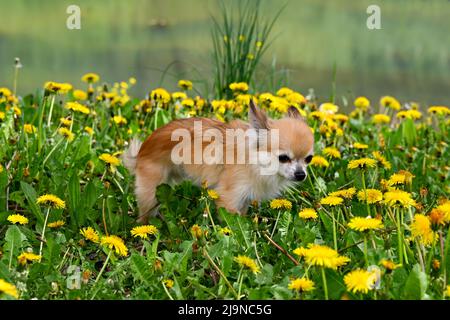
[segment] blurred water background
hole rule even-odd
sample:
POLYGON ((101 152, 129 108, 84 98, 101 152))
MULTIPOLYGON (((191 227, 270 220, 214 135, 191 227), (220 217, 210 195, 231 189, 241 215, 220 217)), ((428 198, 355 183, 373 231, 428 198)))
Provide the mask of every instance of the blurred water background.
MULTIPOLYGON (((14 57, 20 57, 23 67, 20 71, 18 91, 22 95, 31 92, 48 80, 69 82, 80 88, 85 88, 79 78, 86 72, 96 72, 107 82, 126 80, 132 75, 139 81, 131 92, 142 97, 150 90, 160 85, 173 90, 179 78, 191 79, 201 95, 212 94, 212 70, 211 15, 219 16, 219 6, 216 0, 26 0, 0 0, 0 86, 12 87, 14 57), (81 7, 81 30, 67 30, 66 25, 66 7, 74 3, 81 7)), ((450 0, 290 0, 275 25, 272 35, 274 42, 266 54, 257 76, 258 90, 273 89, 287 81, 289 86, 305 94, 313 87, 318 98, 325 100, 331 95, 333 79, 333 66, 336 65, 336 95, 340 104, 343 96, 350 100, 357 95, 365 95, 374 100, 389 93, 402 101, 414 101, 423 104, 450 104, 450 0), (369 30, 366 26, 367 14, 366 9, 372 3, 381 7, 381 30, 369 30)), ((286 2, 282 0, 262 0, 262 9, 269 18, 286 2)))

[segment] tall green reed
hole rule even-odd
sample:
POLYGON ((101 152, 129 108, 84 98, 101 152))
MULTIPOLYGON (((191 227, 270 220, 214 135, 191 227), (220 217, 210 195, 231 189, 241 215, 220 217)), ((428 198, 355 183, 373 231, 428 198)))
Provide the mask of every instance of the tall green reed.
POLYGON ((269 36, 275 23, 285 6, 282 6, 276 13, 272 19, 265 19, 261 13, 261 0, 237 1, 237 15, 233 14, 236 8, 232 5, 229 9, 225 6, 224 1, 220 1, 221 13, 221 21, 212 16, 213 24, 212 30, 213 52, 215 74, 214 86, 217 98, 231 98, 233 94, 228 85, 234 82, 242 82, 251 83, 257 67, 262 57, 270 45, 269 36))

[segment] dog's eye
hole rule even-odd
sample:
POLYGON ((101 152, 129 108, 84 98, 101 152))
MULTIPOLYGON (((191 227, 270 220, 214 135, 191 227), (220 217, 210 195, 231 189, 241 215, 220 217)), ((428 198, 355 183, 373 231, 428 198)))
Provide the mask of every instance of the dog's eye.
POLYGON ((288 156, 284 154, 279 156, 279 160, 281 163, 285 163, 290 161, 290 160, 289 156, 288 156))
POLYGON ((308 165, 311 161, 313 156, 311 155, 307 156, 305 159, 305 161, 308 165))

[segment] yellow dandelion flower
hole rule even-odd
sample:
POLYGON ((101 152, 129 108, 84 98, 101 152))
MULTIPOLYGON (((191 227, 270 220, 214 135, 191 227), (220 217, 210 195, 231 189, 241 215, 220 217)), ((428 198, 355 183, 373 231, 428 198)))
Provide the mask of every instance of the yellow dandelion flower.
POLYGON ((292 208, 292 204, 289 200, 283 199, 275 199, 270 202, 270 208, 273 209, 284 209, 289 210, 292 208))
POLYGON ((348 122, 349 118, 349 117, 343 114, 336 114, 334 115, 333 116, 333 120, 343 123, 344 123, 348 122))
POLYGON ((86 239, 95 243, 98 243, 99 241, 99 235, 97 231, 96 231, 91 227, 86 227, 88 228, 83 228, 80 230, 80 234, 86 239))
MULTIPOLYGON (((285 97, 288 102, 292 104, 302 105, 306 103, 306 101, 305 97, 301 94, 297 92, 292 92, 285 97)), ((301 109, 297 109, 301 112, 303 111, 303 112, 302 116, 306 117, 306 112, 305 112, 301 109)))
POLYGON ((224 227, 219 229, 219 233, 224 235, 228 236, 232 234, 232 230, 231 229, 227 227, 224 227))
POLYGON ((65 138, 70 142, 74 140, 75 135, 68 129, 64 127, 62 127, 58 129, 58 133, 65 138))
POLYGON ((8 97, 12 95, 12 94, 11 90, 5 87, 0 87, 0 97, 8 97))
POLYGON ((72 85, 68 83, 59 83, 51 81, 49 81, 44 84, 44 88, 48 91, 52 92, 53 93, 58 93, 62 94, 66 93, 72 89, 72 85))
POLYGON ((94 133, 94 132, 93 128, 92 128, 88 126, 87 125, 84 129, 84 131, 88 133, 88 134, 92 136, 94 133))
POLYGON ((86 92, 82 90, 75 90, 74 89, 73 94, 74 99, 79 100, 86 100, 88 96, 86 92))
POLYGON ((337 148, 333 147, 326 147, 328 148, 324 148, 322 152, 323 152, 323 154, 331 158, 335 158, 339 159, 341 158, 341 154, 339 150, 337 148))
POLYGON ((329 247, 324 245, 310 244, 304 255, 306 263, 316 266, 327 268, 336 269, 341 266, 344 265, 350 261, 349 257, 340 256, 337 251, 329 247))
POLYGON ((368 230, 380 229, 384 227, 381 220, 369 217, 364 218, 362 217, 353 217, 348 224, 348 226, 350 229, 362 232, 368 230))
POLYGON ((208 189, 207 192, 208 196, 212 199, 215 200, 219 198, 219 194, 217 193, 218 192, 212 189, 208 189))
POLYGON ((325 197, 320 200, 320 204, 325 205, 333 206, 337 206, 343 203, 343 198, 335 196, 329 196, 325 197))
POLYGON ((18 261, 20 265, 26 265, 28 262, 39 261, 41 260, 41 256, 30 252, 24 252, 18 256, 18 261))
POLYGON ((103 245, 114 251, 118 254, 122 256, 127 256, 128 254, 128 249, 125 244, 123 240, 119 237, 114 235, 109 235, 111 236, 103 236, 101 239, 101 245, 103 245))
POLYGON ((235 92, 247 92, 249 89, 249 87, 247 83, 243 82, 236 83, 235 81, 235 83, 231 83, 229 86, 230 89, 235 92))
POLYGON ((308 249, 304 247, 299 247, 294 250, 293 251, 294 254, 300 257, 300 258, 305 256, 308 249))
POLYGON ((95 83, 99 81, 100 79, 99 75, 95 73, 86 73, 88 74, 84 74, 81 79, 83 82, 90 83, 95 83))
POLYGON ((7 218, 7 220, 13 224, 19 224, 23 225, 28 224, 29 220, 25 216, 18 214, 12 214, 14 215, 9 215, 7 218))
POLYGON ((428 217, 422 214, 415 214, 414 219, 411 225, 411 233, 414 238, 418 238, 421 243, 425 245, 430 245, 435 239, 437 235, 432 231, 431 226, 431 222, 428 217))
POLYGON ((171 289, 174 285, 174 281, 171 279, 165 279, 163 280, 163 284, 164 284, 166 288, 171 289))
POLYGON ((313 281, 303 277, 304 278, 295 278, 291 280, 288 286, 289 289, 294 290, 300 292, 306 292, 311 291, 315 289, 313 281))
POLYGON ((410 173, 410 172, 403 170, 402 170, 397 173, 392 174, 388 180, 387 182, 389 186, 399 185, 404 184, 411 184, 412 182, 412 180, 415 176, 410 173))
POLYGON ((445 296, 450 297, 450 285, 447 285, 445 293, 445 296))
POLYGON ((34 125, 30 124, 25 124, 24 127, 24 131, 29 134, 32 134, 37 132, 37 128, 34 125))
POLYGON ((388 161, 386 159, 381 153, 382 152, 377 151, 373 151, 372 154, 373 156, 381 166, 388 170, 391 169, 391 163, 388 161))
POLYGON ((319 111, 324 113, 327 114, 334 114, 338 111, 339 107, 332 103, 328 102, 326 103, 322 103, 319 107, 319 111))
POLYGON ((73 121, 71 119, 62 117, 61 116, 60 121, 61 125, 68 127, 70 127, 72 125, 73 121))
POLYGON ((121 125, 127 124, 127 119, 122 116, 118 115, 113 117, 113 120, 116 124, 121 125))
POLYGON ((416 205, 416 201, 411 198, 411 194, 407 192, 400 190, 392 190, 384 193, 383 197, 384 197, 383 203, 389 206, 400 206, 406 208, 408 208, 416 205))
POLYGON ((47 206, 58 209, 64 209, 65 207, 65 201, 64 201, 55 195, 50 194, 47 194, 40 196, 36 201, 37 204, 41 204, 45 206, 47 206))
POLYGON ((61 227, 65 225, 65 222, 61 220, 57 220, 57 221, 52 222, 47 225, 50 228, 57 228, 61 227))
POLYGON ((202 229, 198 224, 194 224, 191 228, 190 230, 192 235, 197 239, 201 238, 203 235, 203 231, 202 229))
POLYGON ((16 106, 13 106, 14 114, 18 116, 21 116, 22 112, 20 108, 16 106))
POLYGON ((433 115, 440 115, 438 116, 449 115, 450 113, 450 108, 449 108, 445 106, 432 106, 428 108, 427 112, 432 114, 433 115))
POLYGON ((436 207, 436 209, 442 212, 443 212, 444 216, 444 220, 446 223, 450 223, 450 201, 447 200, 447 201, 443 203, 436 207))
POLYGON ((387 182, 389 186, 398 185, 404 184, 405 182, 405 176, 401 174, 395 173, 393 174, 392 174, 390 178, 389 178, 387 182))
POLYGON ((276 93, 277 96, 282 97, 286 97, 291 94, 295 92, 291 89, 287 87, 283 87, 279 89, 276 93))
POLYGON ((311 160, 310 165, 320 167, 328 167, 329 165, 329 163, 324 157, 320 156, 313 156, 313 158, 311 160))
POLYGON ((135 85, 137 82, 136 78, 134 77, 130 77, 128 80, 128 81, 131 85, 135 85))
POLYGON ((366 144, 361 143, 357 142, 356 141, 353 145, 353 148, 360 149, 367 149, 368 147, 368 145, 366 144))
POLYGON ((186 94, 187 93, 181 92, 175 92, 173 93, 172 94, 172 99, 175 100, 184 100, 188 98, 186 94))
POLYGON ((430 212, 429 214, 429 218, 432 224, 435 225, 439 226, 440 225, 445 225, 446 221, 446 215, 444 211, 437 208, 433 208, 430 212))
POLYGON ((344 280, 345 285, 346 283, 347 290, 356 293, 368 293, 368 291, 372 289, 375 283, 376 279, 373 273, 365 270, 357 269, 345 275, 344 280))
POLYGON ((318 214, 317 213, 314 209, 310 208, 306 208, 299 212, 299 217, 303 219, 308 220, 309 219, 314 220, 318 218, 318 214))
POLYGON ((376 114, 372 117, 372 121, 376 124, 389 124, 391 120, 391 119, 388 115, 382 114, 376 114))
POLYGON ((380 100, 380 104, 384 107, 390 108, 394 110, 400 110, 401 106, 400 102, 398 100, 391 96, 383 96, 380 100))
POLYGON ((186 98, 188 99, 183 99, 181 102, 182 106, 184 107, 193 108, 195 104, 194 100, 190 98, 186 98))
POLYGON ((191 90, 193 87, 193 85, 191 81, 187 80, 179 80, 178 85, 181 88, 185 90, 191 90))
POLYGON ((399 264, 395 264, 394 262, 390 260, 382 259, 380 262, 380 263, 386 270, 391 271, 392 271, 400 266, 399 264))
POLYGON ((240 255, 237 257, 235 257, 235 260, 241 267, 245 267, 251 270, 255 274, 260 272, 260 268, 259 267, 254 260, 246 256, 240 255))
POLYGON ((416 110, 408 110, 404 111, 399 111, 396 115, 397 118, 402 119, 411 119, 415 120, 420 119, 422 115, 421 112, 420 112, 416 110))
POLYGON ((13 297, 16 299, 20 298, 19 297, 19 294, 17 289, 14 285, 9 283, 2 279, 0 279, 0 292, 13 297))
POLYGON ((364 170, 362 169, 372 168, 376 166, 376 160, 368 158, 359 158, 361 159, 352 160, 349 162, 347 168, 350 169, 359 169, 364 170))
POLYGON ((343 189, 329 193, 329 196, 338 197, 340 197, 346 199, 352 199, 353 197, 356 193, 356 188, 352 187, 351 188, 343 189))
POLYGON ((151 99, 157 102, 165 104, 169 103, 171 99, 171 95, 164 89, 162 88, 158 88, 154 90, 153 90, 150 95, 151 99))
POLYGON ((381 202, 383 198, 383 196, 382 192, 376 189, 368 189, 364 190, 360 190, 357 195, 357 196, 360 201, 364 201, 370 204, 381 202))
POLYGON ((155 226, 151 225, 141 225, 143 226, 138 226, 134 227, 131 231, 131 235, 134 237, 139 237, 143 239, 147 239, 148 237, 148 235, 155 235, 158 233, 158 229, 155 226))
POLYGON ((99 159, 108 164, 115 167, 115 166, 119 166, 121 163, 120 159, 112 155, 105 153, 104 153, 99 156, 99 159))
POLYGON ((370 102, 368 98, 363 96, 359 96, 361 97, 357 97, 354 101, 354 106, 358 109, 365 111, 367 111, 370 106, 370 102))
POLYGON ((327 116, 327 114, 323 112, 319 111, 314 111, 309 113, 309 118, 316 120, 320 120, 320 121, 324 120, 327 116))
POLYGON ((84 114, 88 114, 90 113, 90 109, 87 107, 75 101, 76 102, 67 102, 65 106, 66 109, 71 110, 75 112, 79 112, 84 114))

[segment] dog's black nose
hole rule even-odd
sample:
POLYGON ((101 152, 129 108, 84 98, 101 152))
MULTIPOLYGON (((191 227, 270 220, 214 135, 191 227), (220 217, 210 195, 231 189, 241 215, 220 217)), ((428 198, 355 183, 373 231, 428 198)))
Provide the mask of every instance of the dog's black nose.
POLYGON ((294 174, 296 180, 299 181, 303 181, 306 177, 306 173, 303 171, 296 171, 294 174))

